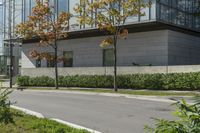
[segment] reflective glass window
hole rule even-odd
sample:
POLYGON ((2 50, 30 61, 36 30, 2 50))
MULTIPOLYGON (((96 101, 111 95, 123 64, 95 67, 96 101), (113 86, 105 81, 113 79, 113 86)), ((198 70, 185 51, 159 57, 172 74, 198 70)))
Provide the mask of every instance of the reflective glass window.
POLYGON ((103 66, 113 66, 114 62, 114 53, 113 49, 104 49, 103 52, 103 66))
POLYGON ((79 14, 77 14, 74 10, 74 6, 75 8, 76 4, 79 4, 80 0, 70 0, 69 3, 69 12, 74 15, 70 18, 70 24, 69 22, 70 28, 70 30, 75 30, 80 29, 80 25, 78 23, 77 16, 79 16, 79 14))
POLYGON ((63 54, 64 59, 63 63, 63 67, 72 67, 73 65, 73 51, 64 51, 63 54))
POLYGON ((63 12, 68 12, 68 0, 58 0, 58 13, 63 12))

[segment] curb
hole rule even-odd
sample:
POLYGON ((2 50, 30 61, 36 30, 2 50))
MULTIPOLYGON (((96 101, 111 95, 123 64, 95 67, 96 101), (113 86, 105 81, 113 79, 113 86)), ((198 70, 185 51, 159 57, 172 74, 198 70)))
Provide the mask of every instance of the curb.
POLYGON ((58 119, 54 118, 52 118, 50 119, 60 123, 70 126, 75 128, 80 129, 86 130, 92 133, 101 133, 101 132, 91 129, 81 126, 71 123, 58 119))
MULTIPOLYGON (((103 133, 89 128, 88 128, 78 125, 65 121, 59 119, 53 118, 49 118, 49 120, 52 120, 65 125, 72 127, 77 129, 86 130, 92 133, 103 133)), ((43 114, 33 111, 23 108, 11 105, 11 108, 24 112, 26 114, 34 116, 38 118, 45 118, 43 114)))
POLYGON ((33 111, 23 108, 11 105, 11 108, 22 111, 23 112, 26 114, 34 116, 40 118, 45 118, 42 114, 37 112, 33 111))
MULTIPOLYGON (((117 98, 121 97, 131 99, 143 100, 148 101, 160 102, 171 103, 175 103, 176 101, 165 98, 164 98, 157 96, 150 96, 136 95, 120 94, 105 93, 89 92, 73 91, 69 90, 71 91, 65 91, 49 90, 25 90, 26 93, 26 91, 31 92, 44 92, 51 93, 72 94, 90 95, 104 96, 109 97, 119 97, 117 98)), ((187 97, 189 96, 184 96, 187 97)))

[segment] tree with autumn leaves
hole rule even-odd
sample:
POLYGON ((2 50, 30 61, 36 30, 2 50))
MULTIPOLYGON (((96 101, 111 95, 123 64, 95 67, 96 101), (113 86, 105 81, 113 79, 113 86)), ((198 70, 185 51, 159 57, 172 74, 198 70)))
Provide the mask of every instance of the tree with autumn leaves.
POLYGON ((41 0, 36 0, 36 5, 32 9, 32 15, 30 15, 28 21, 27 21, 16 26, 16 34, 20 37, 26 40, 35 38, 39 40, 39 44, 37 44, 41 47, 52 47, 54 50, 54 55, 52 55, 47 52, 42 52, 35 50, 36 49, 31 50, 29 55, 31 58, 38 59, 44 59, 50 61, 54 61, 55 73, 55 86, 57 90, 58 88, 58 62, 65 60, 62 56, 58 56, 58 50, 57 41, 61 39, 67 38, 68 35, 67 32, 69 28, 68 26, 70 17, 71 16, 70 14, 66 12, 62 12, 57 16, 55 11, 54 6, 50 5, 48 0, 43 1, 41 0))
POLYGON ((80 4, 77 5, 74 10, 80 15, 78 19, 81 25, 87 24, 88 25, 96 25, 100 31, 105 31, 105 35, 109 35, 102 41, 103 42, 99 45, 104 48, 107 47, 111 47, 113 48, 114 56, 114 90, 118 92, 117 83, 117 47, 118 41, 121 37, 123 39, 127 38, 128 34, 128 29, 125 28, 125 26, 127 18, 135 16, 144 16, 145 14, 142 10, 149 6, 151 6, 151 0, 147 2, 143 0, 93 0, 91 3, 91 0, 80 0, 80 4), (94 16, 96 17, 91 17, 94 16))

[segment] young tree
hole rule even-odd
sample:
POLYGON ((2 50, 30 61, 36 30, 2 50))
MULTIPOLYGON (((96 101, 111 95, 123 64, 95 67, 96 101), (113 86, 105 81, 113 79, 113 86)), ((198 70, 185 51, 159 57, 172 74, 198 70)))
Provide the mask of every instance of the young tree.
POLYGON ((150 2, 145 3, 144 0, 93 0, 93 2, 90 2, 90 0, 80 0, 80 4, 77 5, 74 10, 81 15, 78 18, 81 25, 87 24, 90 25, 95 25, 97 26, 99 30, 104 31, 107 33, 105 35, 109 34, 108 35, 102 42, 100 46, 104 48, 112 46, 113 47, 114 57, 114 90, 118 92, 117 83, 117 47, 118 39, 121 38, 126 39, 126 38, 128 34, 128 29, 125 28, 125 26, 127 18, 134 16, 143 16, 146 14, 145 13, 141 11, 146 7, 151 5, 151 0, 148 1, 150 2), (91 17, 94 16, 96 17, 91 17))
POLYGON ((16 34, 23 38, 24 39, 31 39, 35 38, 40 40, 39 46, 43 46, 52 47, 54 50, 54 55, 52 55, 46 52, 41 52, 34 49, 30 51, 30 55, 32 58, 39 59, 45 59, 50 61, 54 61, 55 73, 55 86, 57 90, 58 88, 58 67, 57 63, 63 60, 63 57, 59 57, 58 54, 58 50, 57 41, 61 39, 65 38, 68 36, 67 32, 69 28, 68 26, 70 17, 71 16, 70 14, 66 12, 61 12, 57 17, 54 7, 49 4, 48 0, 43 1, 41 0, 36 0, 36 5, 32 9, 32 15, 29 16, 29 20, 16 26, 16 34))

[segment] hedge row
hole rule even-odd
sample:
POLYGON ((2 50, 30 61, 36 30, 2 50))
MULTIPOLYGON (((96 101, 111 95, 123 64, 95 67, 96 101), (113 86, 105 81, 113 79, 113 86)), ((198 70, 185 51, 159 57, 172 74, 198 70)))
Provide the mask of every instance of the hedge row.
MULTIPOLYGON (((178 73, 174 74, 145 74, 125 75, 119 75, 117 79, 117 83, 119 88, 143 89, 167 89, 188 90, 200 90, 200 73, 178 73)), ((59 86, 62 87, 80 87, 101 88, 112 88, 113 84, 113 77, 111 76, 88 76, 85 75, 81 76, 65 76, 67 77, 61 76, 59 78, 59 86)), ((28 76, 19 76, 17 80, 18 85, 23 86, 38 86, 42 87, 46 86, 47 87, 54 86, 54 79, 46 76, 32 78, 28 76)))

